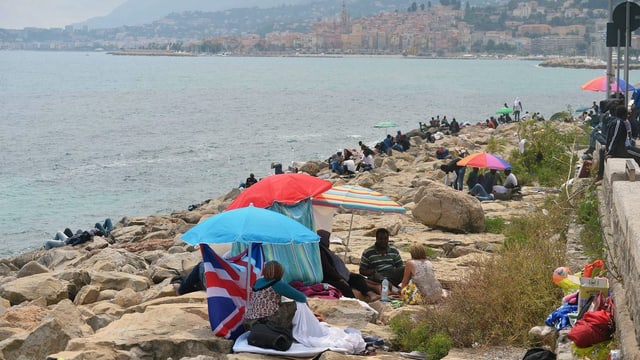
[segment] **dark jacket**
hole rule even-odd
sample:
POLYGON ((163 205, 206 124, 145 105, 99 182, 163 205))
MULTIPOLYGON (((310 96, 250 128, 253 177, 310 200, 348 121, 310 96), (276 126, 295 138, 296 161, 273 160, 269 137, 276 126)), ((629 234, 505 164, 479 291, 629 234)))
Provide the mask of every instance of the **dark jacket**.
POLYGON ((625 146, 625 142, 627 135, 626 127, 624 123, 620 118, 614 117, 611 121, 609 125, 607 133, 606 148, 606 154, 613 157, 629 157, 625 146))

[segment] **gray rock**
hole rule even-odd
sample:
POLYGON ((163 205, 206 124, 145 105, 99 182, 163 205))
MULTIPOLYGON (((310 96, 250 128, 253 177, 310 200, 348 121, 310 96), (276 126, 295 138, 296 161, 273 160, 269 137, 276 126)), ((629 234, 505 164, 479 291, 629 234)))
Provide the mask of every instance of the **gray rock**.
POLYGON ((423 224, 433 228, 438 228, 461 232, 484 232, 485 228, 485 221, 484 212, 479 201, 463 192, 455 190, 442 184, 431 181, 429 185, 420 187, 414 198, 415 206, 412 210, 412 216, 423 224))
POLYGON ((19 278, 36 274, 45 273, 49 272, 49 269, 43 265, 42 265, 36 261, 30 261, 21 268, 15 276, 19 278))
POLYGON ((43 273, 30 276, 15 279, 15 280, 5 283, 0 286, 0 296, 9 300, 12 305, 20 304, 25 301, 34 300, 38 298, 43 298, 47 305, 55 304, 64 299, 68 299, 69 286, 69 282, 57 279, 50 273, 43 273))

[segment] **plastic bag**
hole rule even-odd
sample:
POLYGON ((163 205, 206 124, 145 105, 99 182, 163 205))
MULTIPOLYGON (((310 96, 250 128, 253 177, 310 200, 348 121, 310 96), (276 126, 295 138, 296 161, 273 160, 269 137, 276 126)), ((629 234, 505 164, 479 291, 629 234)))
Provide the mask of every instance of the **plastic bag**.
POLYGON ((606 275, 606 271, 605 266, 603 260, 595 260, 595 261, 586 265, 585 266, 583 271, 582 276, 585 277, 591 278, 604 276, 606 275))

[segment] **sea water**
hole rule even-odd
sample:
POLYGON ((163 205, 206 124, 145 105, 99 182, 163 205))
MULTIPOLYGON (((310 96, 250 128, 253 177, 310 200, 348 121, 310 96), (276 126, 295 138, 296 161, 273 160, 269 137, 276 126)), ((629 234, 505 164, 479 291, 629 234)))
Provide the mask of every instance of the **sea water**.
POLYGON ((0 52, 0 258, 38 248, 59 229, 86 229, 110 216, 116 222, 124 216, 142 216, 179 210, 230 191, 252 172, 259 178, 272 173, 270 162, 281 162, 286 167, 291 161, 324 160, 340 148, 356 148, 359 140, 371 145, 397 130, 409 131, 437 114, 462 122, 481 123, 505 103, 510 105, 519 96, 526 112, 538 111, 547 117, 558 111, 584 106, 603 98, 603 94, 581 91, 580 84, 605 73, 601 70, 542 68, 534 61, 460 60, 437 60, 380 57, 318 58, 288 57, 157 57, 115 56, 103 53, 57 52, 0 52), (400 127, 382 130, 372 127, 380 121, 394 121, 400 127))

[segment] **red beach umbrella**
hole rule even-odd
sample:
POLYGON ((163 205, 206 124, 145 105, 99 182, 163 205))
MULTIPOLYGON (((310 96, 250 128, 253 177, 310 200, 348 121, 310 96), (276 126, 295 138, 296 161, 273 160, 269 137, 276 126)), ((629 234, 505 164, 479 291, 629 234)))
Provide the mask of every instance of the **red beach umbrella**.
POLYGON ((492 169, 499 170, 511 169, 511 166, 503 159, 498 156, 494 155, 490 153, 481 152, 467 156, 456 163, 459 166, 463 166, 492 169))
POLYGON ((269 207, 275 202, 290 205, 294 204, 302 200, 318 195, 333 187, 330 181, 318 178, 310 175, 298 173, 285 174, 271 175, 264 178, 245 190, 228 206, 226 210, 230 210, 245 207, 251 204, 256 207, 263 208, 269 207))
MULTIPOLYGON (((587 82, 581 86, 582 91, 583 90, 601 92, 607 91, 607 76, 605 75, 593 79, 587 82)), ((636 89, 632 86, 627 84, 623 79, 619 79, 615 78, 612 83, 610 87, 612 91, 617 92, 622 92, 626 87, 626 91, 633 91, 636 89)))

